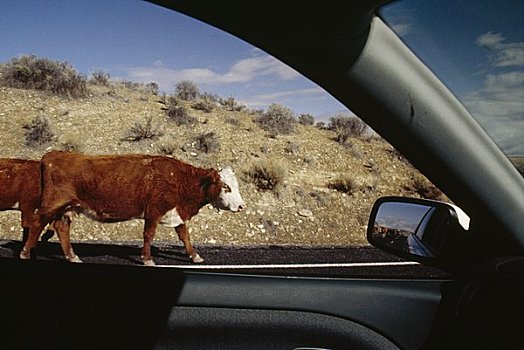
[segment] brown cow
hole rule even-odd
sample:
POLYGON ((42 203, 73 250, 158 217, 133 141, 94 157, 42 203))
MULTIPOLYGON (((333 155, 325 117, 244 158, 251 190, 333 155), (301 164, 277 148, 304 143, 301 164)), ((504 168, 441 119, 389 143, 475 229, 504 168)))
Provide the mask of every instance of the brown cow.
MULTIPOLYGON (((40 185, 40 162, 35 160, 31 160, 8 158, 0 158, 0 211, 11 210, 19 210, 21 213, 21 225, 23 229, 23 234, 22 241, 26 241, 28 232, 32 221, 38 218, 34 211, 39 207, 40 185)), ((53 236, 54 232, 52 230, 48 230, 41 239, 46 241, 53 236)))
POLYGON ((244 202, 239 192, 237 179, 231 169, 227 168, 220 171, 195 167, 170 157, 141 155, 90 156, 52 150, 41 159, 42 183, 41 205, 38 211, 40 221, 31 227, 28 239, 20 255, 22 259, 29 259, 31 250, 35 245, 40 231, 44 225, 54 219, 61 218, 56 226, 59 237, 66 259, 72 262, 81 262, 71 247, 69 235, 70 214, 74 212, 82 213, 98 221, 105 222, 124 221, 135 218, 145 219, 142 258, 145 265, 154 265, 151 255, 150 247, 158 225, 174 227, 191 260, 196 263, 204 262, 191 244, 186 224, 204 206, 209 203, 217 208, 238 211, 242 209, 244 202))

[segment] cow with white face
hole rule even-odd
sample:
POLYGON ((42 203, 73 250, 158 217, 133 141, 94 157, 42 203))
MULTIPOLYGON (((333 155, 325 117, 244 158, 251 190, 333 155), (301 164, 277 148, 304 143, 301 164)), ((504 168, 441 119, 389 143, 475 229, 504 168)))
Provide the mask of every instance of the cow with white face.
POLYGON ((219 209, 228 210, 235 212, 242 210, 245 205, 239 190, 239 185, 236 177, 233 171, 229 166, 219 171, 220 178, 224 185, 223 186, 220 194, 215 201, 210 204, 219 209))
POLYGON ((228 167, 221 170, 198 168, 170 157, 141 155, 90 156, 76 153, 53 151, 45 155, 41 161, 42 190, 38 212, 39 218, 30 229, 29 237, 20 255, 21 259, 28 259, 43 227, 52 220, 58 220, 56 227, 65 258, 71 262, 81 262, 72 249, 69 236, 69 227, 72 213, 82 213, 95 220, 103 222, 124 221, 137 218, 144 219, 144 244, 142 250, 142 257, 145 265, 154 265, 150 248, 158 225, 173 227, 184 244, 187 254, 194 263, 202 263, 202 259, 191 244, 186 224, 203 206, 210 204, 219 209, 228 210, 235 212, 241 211, 245 204, 240 194, 238 182, 232 169, 228 167))

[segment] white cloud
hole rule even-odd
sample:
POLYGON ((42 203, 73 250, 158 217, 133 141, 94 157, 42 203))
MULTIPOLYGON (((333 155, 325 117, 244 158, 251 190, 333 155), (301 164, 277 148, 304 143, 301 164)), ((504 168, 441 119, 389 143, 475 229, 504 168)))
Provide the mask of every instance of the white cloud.
POLYGON ((499 45, 501 42, 505 40, 500 33, 497 33, 489 32, 479 36, 476 41, 477 45, 485 47, 490 49, 495 47, 499 45))
POLYGON ((465 105, 487 131, 494 140, 508 155, 524 155, 524 105, 524 71, 520 68, 524 66, 524 42, 513 42, 507 43, 505 38, 499 33, 489 32, 477 37, 476 44, 489 50, 490 56, 490 62, 481 87, 465 96, 463 100, 465 105))
POLYGON ((497 67, 524 66, 524 42, 519 42, 505 43, 506 39, 499 33, 488 32, 479 36, 476 41, 477 45, 490 50, 492 58, 492 66, 497 67))
POLYGON ((520 66, 524 66, 524 43, 511 43, 513 44, 502 45, 502 48, 500 49, 495 57, 495 63, 494 61, 495 66, 499 67, 520 66))
POLYGON ((274 58, 266 55, 267 56, 250 58, 241 60, 235 63, 226 74, 217 76, 217 83, 243 83, 251 81, 258 77, 265 76, 273 76, 281 80, 287 80, 294 79, 300 75, 295 71, 274 58))
POLYGON ((492 137, 506 153, 514 155, 524 155, 524 117, 524 71, 515 71, 504 73, 487 75, 484 84, 482 88, 467 95, 463 100, 465 105, 492 137))
POLYGON ((407 23, 398 23, 391 25, 391 29, 399 36, 404 36, 409 33, 410 33, 411 27, 411 25, 407 23))
POLYGON ((150 81, 154 81, 158 83, 161 89, 166 90, 170 89, 178 82, 184 80, 188 80, 192 81, 198 85, 215 85, 239 83, 246 83, 254 80, 258 78, 271 76, 279 80, 289 80, 299 77, 299 73, 279 61, 271 56, 266 55, 264 56, 254 57, 240 60, 236 62, 224 73, 217 72, 207 68, 171 69, 163 66, 161 61, 156 61, 151 67, 134 67, 127 70, 127 74, 130 80, 150 81))
POLYGON ((320 88, 316 87, 314 88, 310 88, 294 90, 284 91, 277 92, 269 94, 262 94, 256 95, 253 97, 263 100, 273 100, 291 97, 302 96, 322 96, 326 93, 320 88))
POLYGON ((247 99, 240 100, 240 102, 252 108, 265 108, 269 105, 273 103, 279 103, 287 106, 287 101, 291 101, 299 97, 303 100, 306 99, 320 100, 326 98, 326 94, 325 91, 318 87, 313 87, 315 88, 311 88, 292 90, 283 91, 267 94, 259 94, 251 96, 247 99))

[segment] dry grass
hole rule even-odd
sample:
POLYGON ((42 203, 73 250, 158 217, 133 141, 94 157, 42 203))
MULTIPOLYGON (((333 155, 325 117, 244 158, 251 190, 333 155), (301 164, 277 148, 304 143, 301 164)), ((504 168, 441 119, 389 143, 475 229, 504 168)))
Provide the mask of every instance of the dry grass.
POLYGON ((275 159, 263 159, 253 163, 245 173, 246 178, 255 185, 258 190, 278 192, 279 188, 283 185, 288 171, 283 162, 275 159))
POLYGON ((328 185, 329 188, 336 190, 340 192, 348 194, 352 194, 354 191, 358 190, 358 186, 355 181, 351 176, 352 175, 344 174, 343 175, 339 175, 338 178, 330 182, 328 185))

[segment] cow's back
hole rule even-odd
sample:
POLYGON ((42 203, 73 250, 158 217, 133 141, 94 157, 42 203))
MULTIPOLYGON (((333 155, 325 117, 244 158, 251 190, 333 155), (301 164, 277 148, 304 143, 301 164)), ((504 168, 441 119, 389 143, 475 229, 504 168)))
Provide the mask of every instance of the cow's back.
POLYGON ((149 199, 152 176, 151 171, 151 163, 154 156, 132 155, 95 156, 59 151, 51 151, 42 158, 43 183, 42 187, 42 212, 46 213, 59 207, 80 206, 88 211, 86 213, 102 221, 124 220, 142 215, 149 199))

